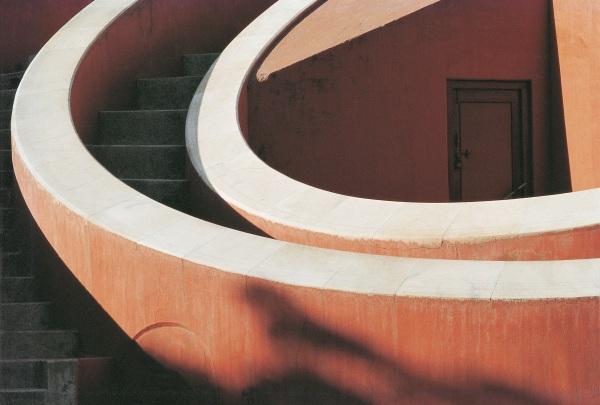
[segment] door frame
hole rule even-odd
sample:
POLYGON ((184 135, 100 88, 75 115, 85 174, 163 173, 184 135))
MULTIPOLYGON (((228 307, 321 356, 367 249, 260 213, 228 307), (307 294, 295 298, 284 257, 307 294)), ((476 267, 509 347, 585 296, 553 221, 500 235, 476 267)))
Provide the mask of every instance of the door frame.
MULTIPOLYGON (((449 192, 450 201, 457 202, 462 201, 461 176, 460 169, 455 169, 455 161, 456 153, 462 154, 460 142, 460 97, 470 90, 481 91, 509 90, 514 91, 518 99, 518 122, 513 122, 511 145, 512 145, 512 178, 513 194, 505 198, 513 198, 527 197, 533 195, 532 172, 531 121, 530 89, 531 85, 529 81, 468 80, 462 79, 447 79, 448 144, 448 170, 449 192)), ((497 101, 505 103, 511 101, 504 98, 497 101)), ((482 102, 494 102, 493 99, 482 100, 482 102)))

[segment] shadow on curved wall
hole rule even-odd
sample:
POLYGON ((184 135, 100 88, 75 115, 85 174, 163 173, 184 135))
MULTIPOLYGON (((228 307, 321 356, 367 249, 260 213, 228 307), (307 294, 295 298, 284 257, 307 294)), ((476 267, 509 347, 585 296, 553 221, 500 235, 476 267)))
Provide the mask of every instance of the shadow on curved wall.
POLYGON ((531 152, 526 165, 532 169, 533 196, 570 191, 571 187, 555 29, 551 2, 545 0, 494 2, 480 2, 473 0, 444 0, 270 74, 267 78, 252 76, 248 86, 248 131, 246 137, 251 148, 266 164, 292 178, 315 187, 346 195, 381 200, 421 202, 449 202, 448 105, 446 84, 448 80, 491 81, 527 81, 531 83, 531 152))
MULTIPOLYGON (((262 380, 240 392, 232 392, 212 382, 207 375, 187 376, 196 382, 194 388, 196 400, 204 404, 289 404, 359 404, 382 403, 422 404, 452 404, 457 405, 471 403, 529 405, 557 405, 561 403, 537 396, 533 393, 513 388, 498 381, 479 379, 459 385, 426 377, 412 367, 381 354, 377 347, 371 347, 346 334, 335 331, 314 320, 288 297, 268 287, 249 284, 240 294, 240 298, 248 307, 253 318, 261 320, 259 328, 264 341, 259 343, 277 355, 287 366, 277 377, 262 380), (367 399, 350 384, 339 384, 325 378, 317 363, 319 358, 327 360, 324 364, 340 364, 362 384, 366 381, 374 387, 367 399), (368 369, 368 375, 359 374, 368 369)), ((138 391, 146 389, 157 390, 157 376, 173 373, 163 367, 141 349, 138 344, 126 335, 65 266, 38 229, 34 229, 32 241, 35 262, 44 263, 36 277, 40 279, 43 289, 40 295, 56 303, 54 315, 58 324, 65 327, 76 327, 80 330, 82 356, 110 356, 116 359, 117 383, 120 388, 138 391)), ((171 379, 174 384, 165 386, 164 390, 187 389, 183 380, 171 379)))

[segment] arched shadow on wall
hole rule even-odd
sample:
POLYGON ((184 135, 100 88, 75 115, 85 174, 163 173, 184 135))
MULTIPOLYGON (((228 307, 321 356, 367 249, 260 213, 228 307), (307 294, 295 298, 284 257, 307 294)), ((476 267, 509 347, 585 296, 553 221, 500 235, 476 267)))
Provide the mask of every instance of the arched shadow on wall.
MULTIPOLYGON (((251 287, 244 293, 252 309, 268 319, 267 325, 270 342, 274 347, 298 346, 298 342, 302 342, 303 352, 310 352, 317 357, 335 353, 336 358, 348 360, 348 364, 369 363, 394 397, 386 399, 386 403, 420 404, 424 403, 437 404, 518 404, 527 405, 558 404, 548 399, 540 398, 531 393, 509 387, 497 381, 476 380, 467 386, 457 386, 447 382, 434 380, 423 377, 406 365, 397 363, 391 359, 378 354, 374 349, 365 346, 349 336, 342 335, 312 320, 287 298, 280 294, 263 287, 251 287)), ((322 403, 359 404, 369 403, 367 399, 362 399, 352 391, 352 387, 335 386, 319 377, 316 371, 304 367, 297 361, 297 368, 277 381, 264 381, 248 389, 245 393, 245 403, 254 404, 274 404, 278 403, 299 404, 322 403)))
MULTIPOLYGON (((373 404, 372 398, 365 398, 351 386, 338 384, 324 377, 322 368, 301 359, 288 362, 290 353, 297 354, 301 343, 302 355, 314 358, 336 357, 341 363, 368 365, 370 372, 369 378, 393 396, 388 399, 380 400, 382 396, 377 392, 371 393, 378 403, 426 404, 470 404, 559 405, 559 402, 539 397, 529 392, 512 388, 498 381, 475 380, 469 385, 458 385, 425 377, 410 367, 378 353, 377 348, 369 347, 352 336, 338 332, 313 319, 287 296, 263 285, 249 285, 239 293, 241 301, 250 308, 251 317, 263 320, 259 325, 261 334, 266 341, 260 343, 292 365, 274 378, 265 378, 241 392, 232 392, 214 382, 206 375, 196 375, 193 379, 202 383, 196 384, 193 403, 266 405, 277 404, 373 404)), ((141 393, 153 391, 158 395, 174 389, 189 393, 189 387, 169 370, 147 355, 138 345, 126 335, 68 270, 33 223, 33 231, 24 245, 32 244, 33 265, 44 263, 36 275, 40 282, 40 295, 56 303, 55 320, 58 325, 78 328, 81 335, 81 355, 114 356, 117 362, 116 389, 141 393)), ((137 404, 139 399, 134 395, 119 399, 121 404, 137 404)))
MULTIPOLYGON (((266 341, 261 343, 283 358, 297 352, 301 343, 302 354, 313 358, 334 357, 348 364, 369 365, 371 380, 377 378, 376 384, 392 394, 392 398, 382 400, 378 392, 372 393, 378 403, 435 404, 559 405, 559 402, 539 397, 529 392, 512 388, 498 381, 474 380, 471 384, 458 386, 446 381, 438 381, 424 377, 407 365, 399 363, 378 353, 376 348, 366 346, 351 336, 333 330, 313 319, 288 297, 265 286, 250 285, 240 292, 240 299, 249 307, 252 318, 263 319, 261 335, 266 341)), ((139 398, 134 394, 152 391, 158 395, 174 389, 184 392, 190 390, 183 381, 146 354, 137 344, 127 336, 73 276, 40 233, 38 228, 29 243, 33 243, 34 261, 45 265, 37 275, 41 286, 40 295, 55 302, 57 309, 54 314, 57 324, 67 327, 77 327, 81 333, 82 355, 114 356, 117 362, 116 389, 135 393, 119 400, 121 404, 138 404, 139 398)), ((299 359, 275 378, 266 378, 240 392, 232 392, 214 382, 206 375, 197 375, 192 378, 202 383, 196 384, 193 403, 210 404, 237 404, 258 405, 285 404, 289 405, 310 404, 371 404, 373 398, 364 398, 350 386, 340 385, 325 378, 316 365, 299 359)))

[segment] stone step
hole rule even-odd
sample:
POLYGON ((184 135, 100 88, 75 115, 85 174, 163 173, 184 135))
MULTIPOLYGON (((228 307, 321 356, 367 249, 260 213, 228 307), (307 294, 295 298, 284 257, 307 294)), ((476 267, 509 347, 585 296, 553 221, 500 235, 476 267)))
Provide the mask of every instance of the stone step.
POLYGON ((1 351, 3 359, 43 359, 71 358, 75 356, 78 351, 78 335, 76 331, 62 330, 51 330, 49 331, 14 331, 0 332, 0 337, 1 351))
POLYGON ((166 404, 173 405, 212 404, 217 403, 216 400, 206 401, 199 400, 197 396, 193 393, 188 391, 129 391, 101 391, 86 393, 82 395, 81 402, 86 405, 126 404, 129 405, 162 405, 166 404))
POLYGON ((47 390, 43 389, 0 389, 0 404, 7 405, 48 405, 46 398, 47 390))
POLYGON ((21 252, 22 248, 22 241, 19 233, 16 229, 12 228, 8 228, 3 230, 0 234, 0 247, 2 247, 3 253, 14 253, 21 252))
POLYGON ((9 150, 0 150, 0 170, 5 171, 12 171, 13 169, 12 158, 11 151, 9 150))
POLYGON ((22 76, 23 78, 24 71, 20 71, 18 72, 6 73, 0 74, 0 90, 16 89, 20 83, 22 76))
POLYGON ((35 295, 35 279, 32 277, 3 277, 0 281, 0 303, 16 303, 33 302, 35 295))
POLYGON ((0 170, 0 187, 3 188, 12 188, 14 183, 13 176, 14 178, 13 173, 12 171, 4 171, 0 170))
POLYGON ((216 60, 220 54, 218 53, 208 53, 204 54, 193 54, 183 55, 182 59, 182 63, 184 75, 189 76, 198 76, 203 77, 207 72, 212 65, 216 60))
POLYGON ((20 252, 3 252, 2 254, 1 269, 2 277, 31 277, 32 275, 31 267, 28 262, 27 257, 20 252))
POLYGON ((0 188, 0 209, 4 210, 5 209, 11 208, 14 204, 14 194, 15 192, 13 188, 0 188))
POLYGON ((188 109, 192 98, 197 88, 201 81, 201 77, 193 76, 184 76, 182 77, 159 78, 147 79, 140 79, 137 81, 138 99, 138 110, 175 109, 188 109))
POLYGON ((0 150, 11 150, 11 134, 10 129, 4 129, 0 130, 0 150))
POLYGON ((177 145, 169 146, 161 145, 157 146, 151 145, 91 145, 87 148, 93 156, 106 168, 117 177, 121 179, 184 179, 185 175, 185 163, 186 153, 185 146, 177 145))
POLYGON ((143 194, 163 204, 186 213, 189 208, 190 188, 188 180, 167 180, 145 179, 123 179, 122 181, 143 194))
POLYGON ((11 204, 11 206, 6 206, 0 207, 0 229, 4 230, 13 228, 15 223, 16 213, 14 209, 11 204))
POLYGON ((29 388, 40 389, 47 389, 47 371, 46 362, 42 360, 2 360, 0 363, 0 389, 25 389, 29 388))
POLYGON ((9 397, 2 397, 1 395, 20 393, 22 397, 13 396, 11 400, 16 398, 23 403, 28 399, 38 399, 26 393, 35 392, 39 398, 45 398, 45 402, 31 402, 52 405, 65 405, 86 404, 82 399, 78 400, 78 395, 93 390, 101 390, 112 386, 114 378, 114 359, 108 358, 73 358, 67 359, 16 360, 0 362, 0 373, 2 377, 0 383, 5 386, 0 388, 0 404, 7 404, 13 402, 7 402, 9 397))
POLYGON ((5 129, 10 129, 10 124, 12 112, 12 110, 8 109, 0 109, 0 130, 5 129))
POLYGON ((16 89, 10 89, 8 90, 0 90, 0 109, 4 109, 8 110, 12 109, 13 104, 16 91, 16 89))
POLYGON ((4 303, 0 304, 0 330, 7 331, 30 331, 45 330, 50 328, 52 323, 51 321, 52 317, 51 312, 53 308, 53 304, 46 302, 27 302, 25 303, 4 303))
POLYGON ((185 145, 185 123, 187 112, 186 108, 179 110, 153 110, 131 111, 118 111, 100 112, 99 117, 99 131, 103 144, 108 145, 185 145))

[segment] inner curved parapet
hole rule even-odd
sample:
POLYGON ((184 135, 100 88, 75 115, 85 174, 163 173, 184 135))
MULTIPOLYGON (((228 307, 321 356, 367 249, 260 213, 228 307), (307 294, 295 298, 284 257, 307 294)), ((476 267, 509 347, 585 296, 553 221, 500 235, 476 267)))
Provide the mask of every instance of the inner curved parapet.
MULTIPOLYGON (((218 64, 204 92, 205 98, 200 108, 198 125, 199 167, 207 184, 235 209, 259 228, 274 238, 316 246, 361 252, 414 257, 489 260, 557 260, 598 257, 600 212, 597 203, 598 189, 551 196, 501 201, 427 204, 368 200, 324 191, 289 178, 268 166, 252 152, 238 126, 237 106, 239 94, 239 124, 244 130, 247 126, 247 109, 264 107, 248 96, 245 85, 252 85, 251 66, 262 63, 265 54, 256 59, 249 56, 244 59, 249 77, 238 76, 234 85, 225 61, 218 64)), ((250 54, 241 41, 234 60, 241 65, 241 55, 250 54)), ((276 119, 303 121, 301 102, 295 115, 276 119)), ((273 47, 266 40, 256 51, 273 47)), ((308 161, 303 166, 310 167, 312 162, 308 161)), ((270 32, 275 36, 278 30, 274 29, 270 32)))
POLYGON ((424 202, 474 201, 547 195, 571 190, 566 178, 569 174, 562 122, 560 87, 556 52, 552 52, 555 36, 551 8, 546 0, 522 2, 483 2, 471 0, 452 0, 422 3, 382 1, 375 7, 357 1, 329 0, 294 27, 265 55, 249 85, 248 143, 255 153, 271 167, 303 183, 341 194, 378 200, 424 202), (306 41, 318 24, 324 27, 319 39, 306 41), (321 37, 332 39, 323 46, 321 37))
MULTIPOLYGON (((284 403, 295 397, 325 403, 400 403, 410 398, 416 403, 474 402, 489 403, 591 403, 598 396, 600 323, 600 265, 597 259, 541 262, 503 262, 415 259, 361 254, 306 246, 250 235, 202 221, 164 206, 128 188, 97 163, 86 150, 73 123, 72 94, 77 94, 78 111, 92 111, 97 100, 87 98, 80 87, 97 80, 92 71, 77 70, 93 52, 113 50, 113 29, 128 23, 145 32, 143 15, 159 2, 96 0, 65 27, 37 54, 16 95, 12 121, 12 153, 17 181, 32 216, 67 267, 114 320, 140 346, 183 376, 200 391, 207 384, 218 389, 221 398, 233 403, 276 401, 284 403)), ((198 128, 208 130, 210 140, 198 138, 198 155, 205 164, 221 149, 237 152, 214 165, 205 165, 202 174, 216 189, 248 194, 256 186, 264 193, 264 204, 277 193, 292 195, 293 187, 306 187, 279 175, 274 176, 246 147, 238 123, 238 99, 253 62, 279 31, 297 19, 312 1, 285 0, 277 3, 239 35, 221 56, 192 115, 199 115, 198 128), (264 182, 246 180, 243 167, 261 175, 264 182), (225 184, 248 187, 226 189, 225 184)), ((572 194, 587 200, 589 207, 563 218, 565 226, 584 225, 589 217, 577 217, 575 213, 591 213, 595 195, 592 191, 572 194)), ((239 16, 241 4, 255 4, 254 0, 233 5, 226 14, 229 21, 239 16)), ((384 203, 357 200, 371 211, 384 210, 384 203)), ((296 196, 321 196, 318 190, 298 188, 296 196)), ((400 208, 423 208, 417 205, 400 204, 400 208)), ((152 42, 137 44, 147 50, 152 42)), ((347 198, 329 193, 326 198, 347 198)))

